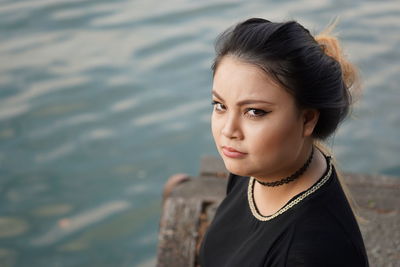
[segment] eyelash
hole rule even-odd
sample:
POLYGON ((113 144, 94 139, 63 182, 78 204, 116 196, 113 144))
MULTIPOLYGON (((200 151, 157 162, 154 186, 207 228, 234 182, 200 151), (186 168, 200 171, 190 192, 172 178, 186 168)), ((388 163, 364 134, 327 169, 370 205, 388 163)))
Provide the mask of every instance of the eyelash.
MULTIPOLYGON (((247 111, 245 116, 252 118, 259 118, 265 115, 270 112, 268 112, 264 111, 264 110, 252 108, 248 108, 246 111, 254 110, 255 111, 263 113, 260 115, 248 115, 247 111)), ((215 106, 215 105, 219 104, 223 105, 221 103, 216 101, 212 101, 211 104, 213 107, 215 111, 215 106)), ((219 112, 217 109, 216 111, 219 112)))

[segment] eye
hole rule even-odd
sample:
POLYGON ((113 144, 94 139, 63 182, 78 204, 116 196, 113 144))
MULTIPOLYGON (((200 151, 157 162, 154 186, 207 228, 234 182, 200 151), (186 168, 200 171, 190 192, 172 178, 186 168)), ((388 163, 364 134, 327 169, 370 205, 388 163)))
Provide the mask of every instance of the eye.
MULTIPOLYGON (((245 113, 245 117, 246 116, 250 118, 257 118, 261 117, 265 115, 270 112, 268 112, 260 109, 251 108, 248 108, 245 113)), ((219 112, 222 112, 222 109, 224 109, 224 105, 218 102, 213 100, 211 103, 212 106, 215 106, 214 109, 215 110, 219 112)))
POLYGON ((221 111, 221 106, 224 106, 222 104, 216 101, 212 101, 211 104, 212 106, 216 106, 214 108, 214 110, 219 111, 221 111))
POLYGON ((258 109, 250 108, 248 110, 247 108, 246 116, 253 118, 256 118, 261 117, 268 113, 268 112, 258 109))

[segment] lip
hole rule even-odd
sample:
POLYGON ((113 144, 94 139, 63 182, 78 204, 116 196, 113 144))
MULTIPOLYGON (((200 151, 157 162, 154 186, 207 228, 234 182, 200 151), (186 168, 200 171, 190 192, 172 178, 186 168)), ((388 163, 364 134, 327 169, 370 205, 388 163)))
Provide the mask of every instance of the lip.
POLYGON ((231 147, 228 147, 224 146, 223 145, 222 150, 225 156, 233 158, 239 158, 243 157, 248 153, 245 153, 238 151, 231 147))

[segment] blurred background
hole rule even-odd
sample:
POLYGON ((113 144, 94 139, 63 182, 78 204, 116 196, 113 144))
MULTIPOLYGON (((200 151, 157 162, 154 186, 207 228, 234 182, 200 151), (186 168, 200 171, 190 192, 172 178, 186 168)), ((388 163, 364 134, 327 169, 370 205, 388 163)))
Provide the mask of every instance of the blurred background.
POLYGON ((2 0, 0 4, 0 266, 155 266, 158 226, 161 210, 161 191, 168 177, 174 173, 185 172, 194 176, 198 174, 200 159, 203 155, 218 155, 210 131, 211 99, 211 64, 214 52, 213 43, 218 34, 232 24, 250 17, 260 17, 278 21, 296 19, 316 34, 338 15, 340 19, 337 29, 346 53, 360 69, 364 86, 364 96, 357 104, 352 115, 328 143, 332 147, 343 170, 349 172, 376 173, 400 176, 400 91, 400 5, 399 1, 193 1, 138 1, 32 0, 28 1, 2 0))

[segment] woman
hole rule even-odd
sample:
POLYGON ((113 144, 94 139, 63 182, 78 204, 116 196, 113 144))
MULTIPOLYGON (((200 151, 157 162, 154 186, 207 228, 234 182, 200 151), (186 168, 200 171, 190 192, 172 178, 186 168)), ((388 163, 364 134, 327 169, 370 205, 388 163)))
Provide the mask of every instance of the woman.
POLYGON ((203 239, 199 256, 201 267, 241 266, 368 266, 368 261, 362 237, 355 217, 341 184, 331 155, 321 143, 333 133, 348 114, 351 102, 349 89, 355 86, 356 70, 343 56, 336 39, 327 34, 314 37, 302 26, 294 21, 275 23, 259 18, 252 18, 226 30, 218 39, 216 45, 216 56, 213 66, 213 94, 212 132, 218 150, 229 173, 226 196, 220 205, 203 239))

